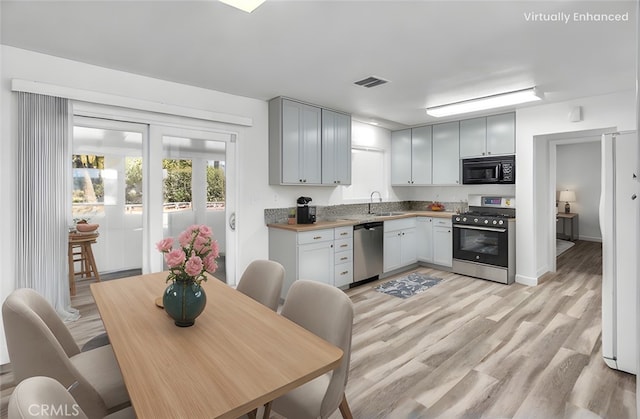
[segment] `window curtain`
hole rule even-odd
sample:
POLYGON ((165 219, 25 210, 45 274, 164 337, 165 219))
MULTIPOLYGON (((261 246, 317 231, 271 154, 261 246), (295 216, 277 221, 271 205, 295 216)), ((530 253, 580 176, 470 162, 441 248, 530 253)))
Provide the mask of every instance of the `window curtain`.
POLYGON ((18 167, 17 172, 16 259, 16 288, 32 288, 46 298, 65 321, 76 320, 79 316, 78 311, 70 306, 67 251, 68 245, 68 216, 70 209, 68 178, 71 160, 69 143, 71 120, 68 99, 21 92, 17 92, 18 111, 17 132, 18 139, 17 156, 18 167))

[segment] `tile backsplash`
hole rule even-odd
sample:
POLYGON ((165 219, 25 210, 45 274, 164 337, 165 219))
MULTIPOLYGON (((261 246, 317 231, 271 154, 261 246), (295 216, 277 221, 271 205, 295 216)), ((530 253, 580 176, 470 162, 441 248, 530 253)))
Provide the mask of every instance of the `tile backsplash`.
MULTIPOLYGON (((369 203, 363 203, 361 204, 353 204, 322 206, 316 206, 316 216, 318 221, 329 221, 349 216, 369 214, 369 203)), ((396 202, 375 202, 371 204, 371 213, 375 213, 401 211, 417 211, 428 210, 428 206, 434 201, 400 201, 396 202)), ((272 208, 264 210, 265 224, 287 223, 288 215, 292 210, 295 212, 296 207, 287 207, 283 208, 272 208)), ((456 202, 442 202, 445 206, 445 211, 460 212, 464 212, 467 208, 467 203, 458 201, 456 202)))

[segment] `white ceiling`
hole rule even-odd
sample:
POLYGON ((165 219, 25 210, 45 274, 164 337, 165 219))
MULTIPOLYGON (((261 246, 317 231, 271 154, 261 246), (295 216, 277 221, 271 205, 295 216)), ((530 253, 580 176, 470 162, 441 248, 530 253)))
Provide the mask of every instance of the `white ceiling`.
POLYGON ((537 85, 551 102, 632 89, 635 85, 636 41, 636 0, 616 1, 364 1, 268 0, 250 15, 214 0, 202 1, 65 1, 1 0, 1 43, 8 45, 148 76, 264 100, 281 95, 352 113, 363 121, 380 120, 383 126, 395 128, 434 122, 424 111, 425 107, 537 85), (628 13, 628 22, 574 22, 573 12, 597 14, 628 13), (527 21, 528 13, 569 14, 569 23, 527 21), (370 90, 352 83, 373 74, 390 82, 370 90))

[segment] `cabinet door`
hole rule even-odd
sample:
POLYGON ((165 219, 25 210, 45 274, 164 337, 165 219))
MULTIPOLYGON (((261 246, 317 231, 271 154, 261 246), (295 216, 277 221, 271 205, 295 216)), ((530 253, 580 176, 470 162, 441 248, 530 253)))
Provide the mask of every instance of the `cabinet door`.
POLYGON ((452 265, 452 227, 447 227, 435 226, 433 229, 433 263, 444 266, 451 267, 452 265))
POLYGON ((430 185, 432 181, 432 130, 431 126, 424 126, 411 129, 411 170, 412 184, 421 185, 430 185))
POLYGON ((322 184, 331 185, 338 185, 336 184, 349 185, 351 182, 351 117, 348 115, 324 109, 322 111, 322 184))
POLYGON ((412 184, 411 153, 411 129, 404 130, 391 132, 391 185, 402 185, 404 186, 412 184))
POLYGON ((302 175, 299 170, 302 146, 301 141, 303 104, 286 100, 282 100, 282 183, 302 183, 302 175))
POLYGON ((460 121, 460 158, 477 157, 485 156, 486 152, 486 120, 485 116, 480 118, 477 118, 460 121))
POLYGON ((402 230, 401 235, 401 257, 400 262, 401 266, 407 266, 417 262, 416 237, 416 229, 414 228, 412 229, 408 229, 402 230))
POLYGON ((314 184, 321 184, 321 155, 322 151, 321 144, 321 109, 312 106, 304 105, 303 120, 301 136, 303 140, 302 145, 302 152, 301 165, 299 169, 302 174, 303 183, 314 184))
POLYGON ((459 164, 459 121, 434 125, 432 134, 433 148, 433 171, 432 180, 433 184, 458 184, 460 175, 459 164))
POLYGON ((298 275, 297 279, 305 279, 312 280, 334 285, 334 254, 333 241, 327 241, 323 242, 303 245, 298 245, 298 275))
POLYGON ((487 146, 487 154, 515 154, 515 113, 508 113, 506 114, 497 115, 487 117, 487 138, 486 142, 487 146))
POLYGON ((431 217, 417 217, 416 239, 417 259, 420 261, 431 263, 433 262, 433 225, 431 217))
POLYGON ((302 183, 317 184, 321 183, 321 109, 301 103, 283 99, 282 104, 282 182, 286 184, 297 184, 302 183))
POLYGON ((383 271, 388 272, 401 267, 401 231, 390 231, 384 233, 383 258, 383 271))

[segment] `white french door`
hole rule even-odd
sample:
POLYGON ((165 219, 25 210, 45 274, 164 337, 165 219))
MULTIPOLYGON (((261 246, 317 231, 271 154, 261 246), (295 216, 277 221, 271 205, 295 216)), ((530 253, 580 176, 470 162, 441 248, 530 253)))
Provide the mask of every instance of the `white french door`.
POLYGON ((192 129, 183 124, 142 123, 129 122, 101 117, 75 115, 74 122, 73 155, 76 160, 73 181, 76 190, 71 218, 88 218, 100 224, 100 238, 95 247, 98 268, 102 273, 138 269, 145 273, 163 271, 163 255, 156 250, 155 243, 168 236, 176 237, 183 229, 192 224, 205 224, 210 226, 220 247, 219 269, 215 275, 231 284, 235 284, 236 245, 235 232, 236 191, 235 172, 235 133, 216 127, 192 129), (171 191, 173 178, 180 184, 171 191))
MULTIPOLYGON (((235 283, 235 226, 232 221, 235 213, 235 177, 232 172, 235 158, 235 134, 158 125, 151 125, 150 130, 149 153, 149 170, 152 183, 148 197, 149 227, 149 237, 152 244, 168 236, 175 237, 191 224, 205 224, 211 228, 220 248, 219 268, 215 276, 232 284, 235 283), (189 190, 191 194, 173 194, 169 189, 173 184, 183 192, 189 190)), ((164 269, 162 255, 156 252, 151 255, 150 270, 154 272, 164 269)))

